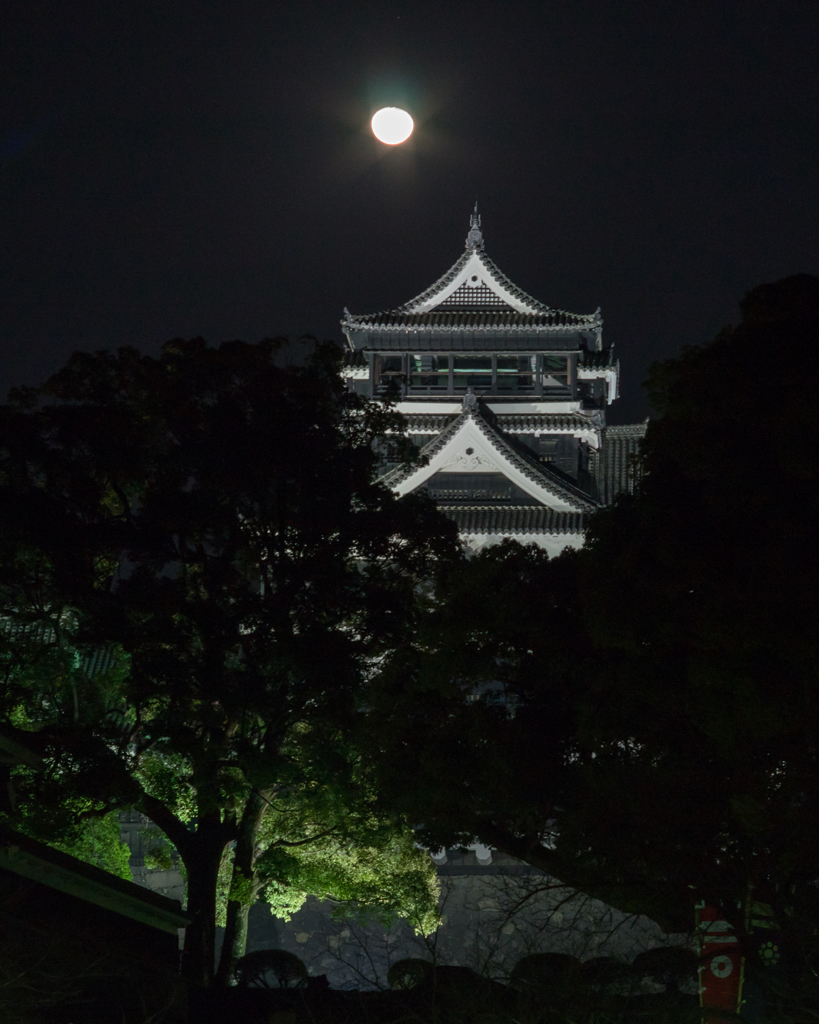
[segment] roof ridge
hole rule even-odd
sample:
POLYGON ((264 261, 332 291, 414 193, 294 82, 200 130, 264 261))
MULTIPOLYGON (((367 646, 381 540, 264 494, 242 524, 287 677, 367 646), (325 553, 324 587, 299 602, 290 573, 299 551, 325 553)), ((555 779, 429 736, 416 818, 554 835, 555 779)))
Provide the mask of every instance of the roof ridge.
MULTIPOLYGON (((420 449, 418 453, 419 459, 425 455, 427 460, 448 443, 450 436, 457 432, 467 417, 466 412, 461 412, 452 422, 449 426, 420 449)), ((410 465, 399 466, 389 471, 380 478, 379 482, 390 487, 396 486, 417 470, 419 463, 417 462, 410 465)))
POLYGON ((485 252, 481 252, 481 261, 498 284, 520 301, 533 307, 535 312, 552 314, 557 313, 571 317, 582 317, 584 314, 573 314, 547 305, 537 300, 511 281, 485 252))
POLYGON ((475 253, 473 249, 467 248, 452 267, 424 291, 400 306, 384 312, 394 313, 411 313, 415 311, 411 308, 427 301, 453 281, 464 268, 475 253))

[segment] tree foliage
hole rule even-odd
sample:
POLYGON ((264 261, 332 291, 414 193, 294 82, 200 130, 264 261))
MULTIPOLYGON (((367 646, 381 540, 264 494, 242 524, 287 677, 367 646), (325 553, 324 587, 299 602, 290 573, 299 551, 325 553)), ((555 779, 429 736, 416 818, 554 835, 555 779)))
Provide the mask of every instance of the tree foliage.
POLYGON ((809 354, 819 337, 819 280, 803 275, 753 290, 742 303, 743 321, 713 341, 653 367, 647 387, 660 416, 648 426, 640 490, 593 516, 585 549, 552 560, 511 543, 481 552, 444 583, 433 627, 390 667, 380 708, 385 723, 374 756, 395 799, 419 817, 429 844, 464 842, 474 836, 628 912, 647 913, 673 932, 691 928, 695 897, 717 903, 741 931, 750 892, 780 906, 814 903, 819 849, 817 674, 819 464, 813 454, 819 433, 814 407, 816 371, 809 354), (464 704, 453 682, 497 690, 503 697, 464 704), (390 748, 401 744, 413 771, 400 772, 390 748))
POLYGON ((812 452, 819 433, 812 400, 814 370, 800 357, 804 347, 819 338, 819 280, 802 275, 750 291, 742 303, 743 322, 722 332, 714 342, 654 367, 647 387, 661 415, 649 428, 644 455, 645 476, 639 494, 596 516, 584 558, 586 618, 594 642, 617 669, 598 675, 587 726, 599 745, 584 793, 601 795, 575 814, 575 842, 582 845, 597 827, 608 835, 616 825, 620 839, 615 850, 600 853, 601 862, 633 859, 648 880, 679 891, 686 887, 734 912, 751 890, 783 906, 797 889, 809 900, 819 855, 816 721, 819 544, 813 522, 819 507, 819 464, 812 452))
POLYGON ((24 730, 45 759, 18 796, 20 804, 55 806, 59 799, 90 801, 85 817, 135 805, 160 828, 185 864, 192 924, 186 935, 185 962, 189 977, 206 985, 211 979, 219 871, 231 849, 232 877, 227 893, 227 935, 221 977, 228 978, 231 955, 242 952, 248 900, 261 888, 290 882, 272 851, 310 847, 316 859, 310 876, 307 853, 297 856, 302 888, 320 877, 337 880, 345 899, 376 888, 365 879, 389 876, 389 849, 399 857, 392 906, 402 885, 431 893, 419 864, 406 854, 407 825, 374 806, 366 773, 350 740, 363 710, 374 664, 413 630, 438 567, 458 556, 453 529, 425 499, 397 499, 376 482, 376 446, 398 459, 412 457, 395 413, 347 392, 338 378, 335 350, 321 345, 303 369, 277 366, 277 342, 231 343, 214 350, 199 340, 169 342, 156 360, 125 348, 116 353, 78 354, 42 388, 18 391, 0 412, 0 593, 9 639, 8 688, 1 712, 8 727, 24 730), (32 630, 45 639, 37 656, 62 659, 56 674, 44 662, 26 676, 32 630), (366 838, 383 859, 364 870, 357 844, 366 838), (100 672, 91 664, 107 650, 119 669, 100 672), (321 848, 335 856, 336 872, 319 869, 321 848))

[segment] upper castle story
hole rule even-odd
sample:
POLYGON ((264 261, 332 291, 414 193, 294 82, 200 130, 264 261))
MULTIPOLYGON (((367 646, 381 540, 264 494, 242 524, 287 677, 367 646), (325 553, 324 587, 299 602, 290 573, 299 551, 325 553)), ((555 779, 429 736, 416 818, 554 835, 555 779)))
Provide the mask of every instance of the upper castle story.
POLYGON ((395 381, 409 412, 431 404, 442 413, 470 389, 501 414, 509 404, 555 413, 603 411, 619 394, 619 366, 613 355, 613 348, 604 346, 600 310, 590 314, 574 314, 545 305, 515 286, 486 254, 478 209, 471 216, 465 251, 451 268, 424 292, 398 308, 375 313, 355 315, 345 309, 341 324, 348 343, 347 372, 357 390, 375 398, 395 381))

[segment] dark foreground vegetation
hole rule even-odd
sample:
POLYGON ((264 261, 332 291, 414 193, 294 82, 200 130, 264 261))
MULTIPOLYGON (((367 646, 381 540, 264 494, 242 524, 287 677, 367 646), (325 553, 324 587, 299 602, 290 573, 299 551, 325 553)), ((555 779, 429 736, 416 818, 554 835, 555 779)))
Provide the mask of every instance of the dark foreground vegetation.
MULTIPOLYGON (((395 414, 345 391, 328 348, 298 371, 276 365, 276 345, 170 343, 157 360, 132 352, 79 356, 42 388, 18 392, 0 412, 0 597, 4 683, 0 722, 7 749, 1 811, 5 825, 109 866, 117 854, 101 824, 130 806, 149 816, 187 872, 188 900, 181 1002, 165 1009, 192 1019, 268 1019, 271 1008, 300 1020, 577 1020, 686 1019, 690 996, 633 994, 587 980, 570 997, 544 985, 509 985, 434 972, 406 991, 372 995, 303 991, 267 994, 229 984, 245 951, 248 907, 259 898, 287 914, 310 894, 409 918, 421 933, 435 927, 435 873, 415 839, 432 849, 479 840, 627 913, 645 913, 671 932, 691 931, 695 901, 715 907, 736 933, 748 975, 747 1018, 813 1019, 819 924, 819 483, 816 344, 819 340, 819 280, 802 274, 748 293, 739 326, 652 369, 648 385, 658 416, 648 429, 636 493, 595 514, 584 550, 549 561, 539 550, 506 543, 466 559, 449 524, 425 498, 396 498, 377 483, 379 458, 412 459, 395 414), (227 928, 222 958, 214 960, 217 921, 227 928), (753 919, 766 906, 766 943, 753 919)), ((44 1006, 42 1020, 69 1020, 44 1006)), ((133 1020, 161 1020, 159 1007, 133 1020)))
POLYGON ((742 935, 753 898, 771 904, 781 922, 801 919, 799 943, 817 920, 819 848, 819 678, 819 538, 815 526, 819 505, 819 420, 813 407, 818 370, 805 368, 798 347, 819 340, 819 280, 803 275, 751 291, 742 304, 743 321, 707 345, 653 367, 647 386, 660 416, 648 426, 639 492, 594 515, 584 551, 546 562, 538 552, 509 545, 491 549, 450 575, 432 629, 451 643, 451 663, 428 653, 429 636, 420 641, 414 662, 404 654, 385 706, 383 786, 423 827, 430 844, 472 835, 624 910, 646 913, 673 932, 689 929, 695 897, 715 905, 742 935), (458 676, 501 680, 514 716, 483 703, 441 712, 441 679, 458 676), (423 680, 426 702, 418 700, 418 680, 423 680))
MULTIPOLYGON (((10 969, 23 967, 19 945, 3 963, 3 1020, 9 1024, 66 1024, 160 1024, 199 1024, 402 1024, 572 1024, 581 1020, 594 1024, 696 1024, 702 1017, 696 990, 697 955, 681 948, 659 948, 638 956, 631 964, 600 956, 582 963, 561 953, 526 956, 504 982, 480 976, 466 967, 439 966, 420 960, 398 961, 390 972, 391 989, 381 991, 333 991, 322 976, 308 978, 305 966, 283 950, 258 951, 250 980, 237 970, 239 985, 208 991, 190 989, 178 974, 147 973, 95 960, 88 970, 78 970, 83 953, 45 945, 46 958, 30 953, 24 971, 28 984, 21 985, 21 975, 12 979, 10 969), (270 968, 267 972, 254 969, 263 958, 270 968), (6 998, 13 990, 18 998, 13 1003, 6 998)), ((742 1018, 782 1024, 813 1021, 819 1008, 819 987, 816 982, 788 983, 781 978, 765 992, 764 1011, 743 1012, 742 1018)), ((711 1020, 732 1019, 731 1014, 709 1016, 711 1020)))
POLYGON ((699 1016, 697 996, 661 993, 654 995, 624 995, 578 990, 570 996, 558 995, 544 987, 530 986, 523 990, 483 979, 466 968, 438 968, 428 980, 407 991, 371 992, 343 992, 299 990, 286 992, 264 992, 257 990, 228 990, 211 1008, 212 1020, 242 1019, 255 1024, 272 1020, 278 1024, 352 1024, 368 1022, 386 1024, 414 1021, 418 1024, 540 1024, 586 1020, 665 1022, 672 1024, 695 1024, 699 1016))

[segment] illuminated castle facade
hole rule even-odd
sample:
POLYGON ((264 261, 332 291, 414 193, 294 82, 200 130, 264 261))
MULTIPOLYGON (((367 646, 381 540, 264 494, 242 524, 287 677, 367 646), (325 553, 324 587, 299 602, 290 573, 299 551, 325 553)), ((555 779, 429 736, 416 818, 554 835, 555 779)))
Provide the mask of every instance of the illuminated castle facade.
POLYGON ((457 524, 463 539, 473 550, 507 537, 537 544, 552 553, 582 545, 587 514, 633 485, 633 459, 646 424, 606 427, 606 409, 619 395, 619 365, 610 346, 604 345, 601 313, 573 314, 544 305, 513 284, 486 254, 477 207, 472 215, 464 253, 448 271, 420 295, 394 310, 355 316, 345 309, 342 325, 348 344, 345 372, 352 388, 375 399, 396 384, 400 390, 399 409, 406 417, 408 431, 427 458, 422 466, 388 470, 383 480, 400 494, 424 489, 457 524))

